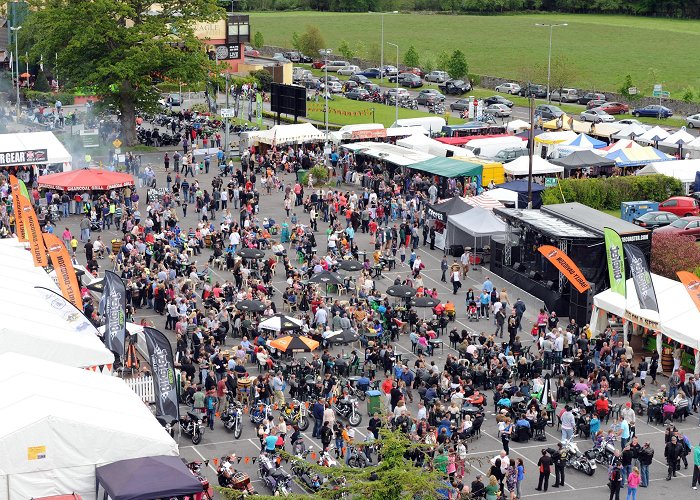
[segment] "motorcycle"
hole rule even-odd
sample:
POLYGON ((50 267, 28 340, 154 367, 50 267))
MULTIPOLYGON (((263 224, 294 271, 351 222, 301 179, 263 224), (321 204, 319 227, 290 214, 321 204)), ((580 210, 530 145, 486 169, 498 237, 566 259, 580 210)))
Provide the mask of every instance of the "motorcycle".
POLYGON ((337 462, 335 458, 334 459, 328 450, 324 450, 319 456, 317 463, 317 465, 324 467, 333 467, 337 465, 337 462))
POLYGON ((261 454, 258 460, 258 470, 260 478, 265 485, 270 489, 275 496, 281 495, 286 496, 291 492, 291 485, 292 479, 291 475, 282 468, 271 458, 266 454, 261 454))
POLYGON ((293 398, 292 402, 284 406, 281 410, 281 414, 287 423, 296 426, 299 430, 303 432, 307 430, 309 426, 309 422, 308 411, 302 403, 293 398))
POLYGON ((182 432, 191 438, 193 444, 196 445, 201 442, 204 432, 205 427, 203 420, 204 415, 190 411, 188 411, 185 417, 181 417, 179 422, 182 432))
POLYGON ((263 422, 272 414, 272 410, 270 405, 260 404, 250 411, 250 419, 253 424, 257 426, 263 422))
POLYGON ((187 464, 188 469, 192 472, 193 475, 199 480, 202 485, 202 499, 207 500, 213 500, 213 490, 210 486, 209 480, 206 477, 202 472, 202 467, 207 467, 209 463, 208 461, 201 462, 195 461, 187 464))
POLYGON ((338 416, 347 420, 350 425, 354 427, 358 426, 362 420, 362 416, 358 409, 357 398, 350 398, 349 403, 343 403, 342 401, 338 404, 333 404, 332 407, 338 416))
POLYGON ((242 431, 242 404, 239 402, 234 400, 229 402, 228 406, 225 411, 221 415, 221 419, 226 429, 233 432, 236 439, 240 438, 242 431))
POLYGON ((353 446, 348 449, 349 456, 347 460, 347 466, 354 468, 364 468, 372 465, 371 461, 369 460, 367 456, 356 447, 353 446))
POLYGON ((175 421, 171 422, 168 422, 160 416, 155 416, 158 421, 170 435, 170 436, 174 438, 174 427, 175 421))
POLYGON ((602 465, 608 466, 611 465, 615 457, 614 453, 615 447, 613 443, 607 443, 603 442, 600 446, 595 447, 585 452, 584 455, 587 459, 592 460, 602 465))
POLYGON ((324 478, 320 475, 312 470, 309 464, 305 461, 311 449, 309 449, 295 455, 298 460, 294 461, 291 466, 292 473, 296 475, 299 481, 296 481, 308 491, 312 493, 318 492, 324 482, 324 478))
POLYGON ((219 486, 234 489, 242 492, 243 496, 251 495, 255 495, 256 493, 250 479, 249 475, 243 472, 238 471, 232 466, 236 458, 235 454, 229 457, 222 457, 220 461, 220 465, 217 471, 217 478, 219 486))
POLYGON ((566 466, 583 472, 589 476, 593 476, 597 467, 596 462, 594 459, 589 458, 580 451, 576 443, 570 440, 568 440, 563 443, 563 448, 567 454, 566 466))

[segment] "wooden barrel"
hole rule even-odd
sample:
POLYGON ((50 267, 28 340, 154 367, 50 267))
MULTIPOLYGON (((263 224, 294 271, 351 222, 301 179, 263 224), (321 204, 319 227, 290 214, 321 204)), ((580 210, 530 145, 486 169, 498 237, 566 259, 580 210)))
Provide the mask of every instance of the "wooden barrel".
POLYGON ((673 369, 673 349, 669 348, 664 348, 662 352, 661 361, 662 371, 664 372, 671 373, 673 369))
POLYGON ((118 254, 121 248, 123 243, 122 240, 114 239, 112 241, 111 239, 112 248, 112 252, 114 255, 118 254))
POLYGON ((205 235, 204 241, 206 248, 211 248, 212 244, 212 238, 211 234, 206 234, 208 235, 205 235))

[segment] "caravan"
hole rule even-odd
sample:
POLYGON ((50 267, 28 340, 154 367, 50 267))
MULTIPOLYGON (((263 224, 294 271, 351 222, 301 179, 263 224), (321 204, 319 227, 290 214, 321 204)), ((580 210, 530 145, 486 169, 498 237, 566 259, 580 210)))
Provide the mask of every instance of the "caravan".
POLYGON ((405 119, 400 119, 394 122, 391 126, 391 128, 422 126, 431 136, 440 133, 445 125, 446 127, 446 122, 444 118, 435 116, 433 117, 413 118, 405 119))

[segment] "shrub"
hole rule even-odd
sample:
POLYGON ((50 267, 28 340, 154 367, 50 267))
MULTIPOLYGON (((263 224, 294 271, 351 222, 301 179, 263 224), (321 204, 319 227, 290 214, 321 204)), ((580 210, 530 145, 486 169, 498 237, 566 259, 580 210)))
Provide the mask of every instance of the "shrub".
POLYGON ((266 70, 262 69, 263 70, 259 70, 251 72, 250 75, 252 77, 258 82, 258 88, 260 88, 264 91, 269 92, 271 87, 271 84, 273 80, 272 74, 266 70))
POLYGON ((311 174, 313 179, 314 186, 323 185, 328 181, 328 168, 320 164, 313 167, 306 173, 302 177, 302 181, 304 186, 306 186, 308 182, 308 175, 311 174))
POLYGON ((25 90, 24 95, 26 99, 39 100, 52 104, 56 102, 56 100, 61 100, 63 105, 70 105, 74 103, 75 96, 71 93, 65 92, 51 93, 53 92, 41 92, 33 90, 25 90))
POLYGON ((40 70, 38 74, 34 86, 34 90, 42 92, 50 92, 51 88, 47 78, 44 72, 40 70))
POLYGON ((587 179, 563 179, 559 181, 559 186, 545 189, 542 195, 543 204, 551 204, 567 202, 579 202, 590 207, 600 210, 605 209, 612 210, 619 209, 623 201, 639 200, 662 201, 669 197, 683 194, 682 183, 677 179, 662 175, 650 175, 648 176, 633 176, 587 179))
POLYGON ((697 245, 693 237, 683 235, 655 232, 652 237, 651 268, 652 272, 664 276, 668 278, 677 280, 676 271, 684 270, 692 272, 696 270, 697 265, 700 260, 700 246, 697 245))

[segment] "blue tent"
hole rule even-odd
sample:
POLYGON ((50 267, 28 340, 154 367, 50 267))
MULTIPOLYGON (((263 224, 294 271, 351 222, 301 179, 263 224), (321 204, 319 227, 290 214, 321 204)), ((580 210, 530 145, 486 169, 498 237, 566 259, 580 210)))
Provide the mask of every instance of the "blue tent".
POLYGON ((604 157, 610 160, 614 160, 617 166, 621 167, 646 165, 646 164, 655 162, 675 160, 675 157, 670 156, 655 148, 648 146, 639 148, 623 148, 609 153, 604 157))
MULTIPOLYGON (((496 186, 496 187, 510 190, 518 193, 518 207, 525 208, 528 203, 528 184, 527 180, 515 180, 509 182, 503 183, 496 186)), ((546 188, 542 185, 534 182, 532 184, 532 208, 540 208, 542 205, 541 192, 546 188)))

